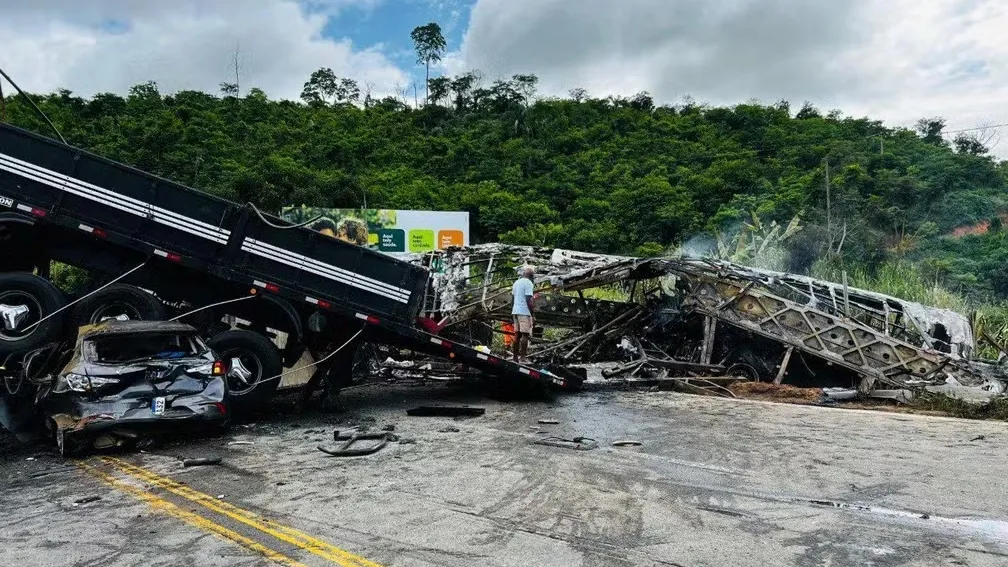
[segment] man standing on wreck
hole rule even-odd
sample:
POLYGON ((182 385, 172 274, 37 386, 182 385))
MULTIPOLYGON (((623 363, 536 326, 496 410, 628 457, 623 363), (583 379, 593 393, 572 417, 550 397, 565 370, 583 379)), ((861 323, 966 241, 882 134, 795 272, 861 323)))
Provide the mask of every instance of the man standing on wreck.
POLYGON ((523 277, 519 278, 513 285, 512 291, 513 295, 513 304, 512 313, 514 321, 514 329, 516 336, 512 343, 514 361, 519 362, 525 362, 528 346, 534 325, 533 304, 534 283, 533 285, 534 272, 533 268, 526 266, 523 271, 523 277))

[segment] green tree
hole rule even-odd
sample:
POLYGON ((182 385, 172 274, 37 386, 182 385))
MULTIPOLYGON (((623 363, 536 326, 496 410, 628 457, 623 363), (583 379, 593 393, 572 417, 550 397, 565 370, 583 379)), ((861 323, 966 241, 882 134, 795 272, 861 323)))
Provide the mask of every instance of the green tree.
POLYGON ((428 87, 431 99, 436 104, 440 101, 447 99, 451 89, 452 81, 449 77, 442 76, 429 79, 428 83, 428 87))
POLYGON ((341 78, 336 82, 333 94, 336 103, 353 103, 359 101, 360 97, 360 88, 355 80, 347 78, 341 78))
POLYGON ((425 104, 429 102, 430 63, 441 61, 446 46, 446 42, 439 25, 435 22, 431 22, 425 25, 414 28, 411 33, 417 58, 417 63, 424 65, 426 70, 425 85, 426 89, 425 104))
POLYGON ((307 81, 303 84, 303 90, 300 97, 305 103, 311 106, 323 106, 328 104, 328 100, 334 98, 340 85, 340 81, 331 68, 320 68, 312 73, 307 81))
POLYGON ((966 133, 958 133, 952 142, 957 152, 973 155, 981 155, 985 154, 990 150, 976 137, 966 133))
POLYGON ((944 145, 944 139, 942 136, 942 132, 946 124, 944 118, 938 117, 922 118, 917 121, 916 125, 916 129, 919 135, 928 143, 935 145, 944 145))
POLYGON ((475 72, 469 71, 451 80, 450 87, 455 96, 454 102, 457 111, 461 111, 466 109, 473 89, 478 81, 478 76, 475 72))
POLYGON ((515 74, 510 83, 510 87, 517 95, 523 104, 527 107, 531 103, 536 91, 539 79, 535 74, 515 74))

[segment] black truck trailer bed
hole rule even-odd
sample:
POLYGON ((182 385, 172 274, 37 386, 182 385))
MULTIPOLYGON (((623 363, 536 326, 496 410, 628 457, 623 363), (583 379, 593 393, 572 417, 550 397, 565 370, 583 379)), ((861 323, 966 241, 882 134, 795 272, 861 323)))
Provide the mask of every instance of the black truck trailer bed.
MULTIPOLYGON (((541 380, 552 385, 565 386, 565 380, 548 372, 526 367, 418 329, 416 323, 428 275, 425 269, 372 250, 333 238, 307 228, 290 228, 283 220, 150 174, 42 136, 0 122, 0 223, 27 223, 41 230, 57 226, 66 234, 79 235, 76 256, 122 249, 144 256, 148 262, 176 264, 202 280, 265 295, 274 294, 300 306, 373 327, 381 335, 404 346, 447 358, 504 378, 541 380)), ((52 258, 73 265, 89 265, 88 258, 52 258)))

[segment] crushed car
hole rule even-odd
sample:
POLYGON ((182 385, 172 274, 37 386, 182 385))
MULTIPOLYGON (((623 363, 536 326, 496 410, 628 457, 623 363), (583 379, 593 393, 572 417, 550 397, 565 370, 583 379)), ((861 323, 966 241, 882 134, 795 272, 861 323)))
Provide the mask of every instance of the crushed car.
POLYGON ((134 444, 167 432, 176 433, 189 427, 202 430, 224 427, 229 419, 228 367, 199 336, 194 327, 174 322, 110 320, 81 328, 73 345, 55 344, 28 353, 24 359, 24 377, 36 386, 34 408, 62 455, 68 456, 92 449, 105 449, 134 444))

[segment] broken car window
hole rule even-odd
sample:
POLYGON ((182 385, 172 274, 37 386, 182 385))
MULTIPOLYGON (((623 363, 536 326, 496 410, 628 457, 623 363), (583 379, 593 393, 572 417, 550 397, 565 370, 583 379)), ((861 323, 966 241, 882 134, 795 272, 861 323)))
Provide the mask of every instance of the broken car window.
POLYGON ((121 363, 148 360, 165 360, 194 357, 202 354, 207 349, 194 336, 179 334, 150 334, 130 335, 126 334, 92 338, 89 343, 94 362, 111 363, 121 363))

